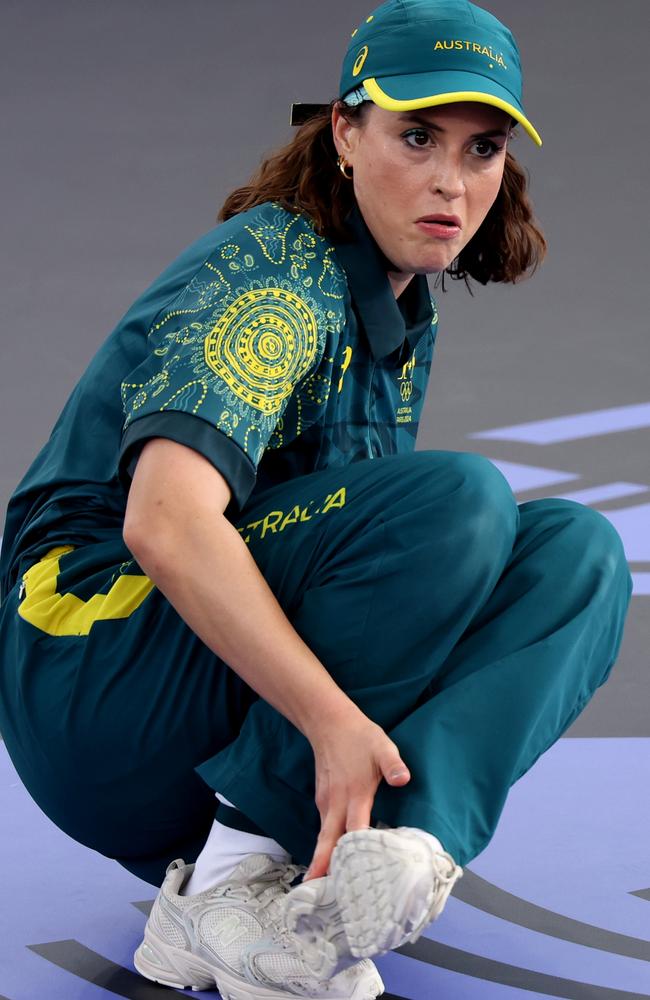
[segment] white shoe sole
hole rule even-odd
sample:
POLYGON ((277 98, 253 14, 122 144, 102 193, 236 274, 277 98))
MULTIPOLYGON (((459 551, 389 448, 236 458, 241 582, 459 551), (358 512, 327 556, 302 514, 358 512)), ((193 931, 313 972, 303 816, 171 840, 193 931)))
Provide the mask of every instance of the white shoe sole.
MULTIPOLYGON (((218 989, 222 1000, 285 1000, 294 995, 284 990, 244 983, 224 970, 217 970, 207 962, 187 951, 161 942, 148 926, 145 931, 145 938, 134 954, 134 967, 145 978, 166 986, 196 991, 218 989)), ((373 1000, 385 991, 380 976, 372 974, 358 980, 348 1000, 373 1000)), ((332 992, 312 995, 308 1000, 332 1000, 332 992)))
POLYGON ((147 926, 144 939, 134 954, 134 966, 141 975, 160 984, 181 989, 203 990, 218 987, 214 971, 206 962, 183 949, 177 948, 162 941, 147 926))
MULTIPOLYGON (((330 868, 331 876, 296 886, 287 894, 285 916, 288 928, 293 933, 303 960, 316 976, 325 979, 362 958, 371 958, 398 947, 410 938, 414 940, 429 922, 427 918, 433 902, 435 875, 431 852, 424 840, 408 839, 396 831, 370 828, 347 833, 340 838, 332 854, 330 868)), ((436 915, 440 913, 455 880, 460 877, 457 873, 443 896, 436 915)))

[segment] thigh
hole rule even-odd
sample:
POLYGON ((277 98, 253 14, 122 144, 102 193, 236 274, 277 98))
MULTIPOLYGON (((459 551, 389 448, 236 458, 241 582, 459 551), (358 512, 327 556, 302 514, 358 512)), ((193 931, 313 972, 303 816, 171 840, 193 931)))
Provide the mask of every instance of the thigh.
POLYGON ((405 556, 422 541, 439 546, 440 554, 462 551, 471 543, 473 552, 489 558, 489 552, 510 551, 518 525, 517 505, 508 482, 494 465, 481 455, 448 451, 425 451, 358 461, 343 467, 329 469, 302 476, 252 496, 235 523, 277 599, 288 614, 300 604, 306 588, 318 586, 355 560, 372 560, 376 554, 377 536, 387 531, 394 545, 402 544, 405 556))
MULTIPOLYGON (((491 462, 479 455, 446 451, 428 451, 361 461, 296 479, 259 496, 236 523, 258 565, 292 624, 348 694, 358 685, 367 690, 367 672, 377 688, 409 673, 408 703, 412 700, 411 682, 426 684, 431 679, 433 646, 442 661, 479 606, 484 603, 511 553, 519 521, 517 503, 505 478, 491 462), (410 656, 408 671, 402 664, 410 656)), ((394 711, 400 712, 399 699, 393 700, 394 711)))

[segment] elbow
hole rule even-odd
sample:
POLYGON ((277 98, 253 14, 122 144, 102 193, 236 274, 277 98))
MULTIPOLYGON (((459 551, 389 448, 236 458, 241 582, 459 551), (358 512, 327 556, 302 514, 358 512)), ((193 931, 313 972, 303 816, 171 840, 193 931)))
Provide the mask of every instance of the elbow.
POLYGON ((139 555, 144 538, 144 534, 141 526, 131 515, 130 517, 128 507, 124 520, 122 534, 124 544, 138 562, 139 560, 139 555))
POLYGON ((123 541, 138 565, 154 583, 164 579, 170 561, 168 553, 174 548, 170 538, 169 524, 164 527, 161 523, 152 518, 144 520, 130 516, 127 509, 122 532, 123 541))
POLYGON ((146 442, 135 467, 126 505, 122 532, 124 543, 144 572, 156 583, 178 576, 178 553, 190 550, 199 559, 205 546, 205 532, 213 533, 221 521, 226 524, 224 512, 230 498, 230 489, 220 473, 202 456, 190 448, 162 438, 155 438, 146 442))

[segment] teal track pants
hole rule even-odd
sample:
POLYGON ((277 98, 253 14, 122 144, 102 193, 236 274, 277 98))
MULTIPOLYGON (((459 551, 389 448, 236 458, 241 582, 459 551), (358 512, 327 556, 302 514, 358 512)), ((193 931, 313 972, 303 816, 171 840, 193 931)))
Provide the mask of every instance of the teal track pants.
MULTIPOLYGON (((633 585, 619 534, 602 514, 575 502, 551 497, 518 505, 506 480, 489 460, 471 453, 429 451, 362 461, 291 480, 252 497, 237 524, 259 567, 296 630, 351 699, 392 737, 413 776, 406 787, 379 784, 371 821, 422 827, 436 835, 461 866, 485 849, 495 831, 510 788, 565 731, 609 675, 621 645, 633 585)), ((210 827, 217 790, 302 864, 310 862, 320 828, 311 745, 298 730, 247 686, 192 633, 156 588, 127 619, 95 622, 87 636, 47 636, 17 615, 17 587, 3 604, 1 623, 0 725, 15 766, 36 802, 66 832, 157 885, 173 856, 194 860, 210 827)), ((70 590, 87 587, 91 546, 65 555, 70 590)), ((102 560, 107 575, 128 555, 120 538, 104 545, 102 560)))

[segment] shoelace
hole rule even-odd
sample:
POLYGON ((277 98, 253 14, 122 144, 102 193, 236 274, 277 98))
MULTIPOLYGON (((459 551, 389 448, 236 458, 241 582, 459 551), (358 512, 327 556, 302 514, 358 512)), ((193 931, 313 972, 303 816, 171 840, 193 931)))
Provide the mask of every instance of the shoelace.
POLYGON ((304 874, 308 867, 289 863, 279 862, 263 872, 251 882, 229 886, 225 891, 225 895, 245 901, 255 900, 268 916, 271 929, 278 940, 286 947, 293 947, 294 941, 284 923, 284 903, 292 883, 299 874, 304 874))
POLYGON ((458 866, 448 852, 433 854, 433 865, 436 877, 432 902, 424 918, 414 932, 407 940, 412 943, 418 940, 426 926, 438 915, 440 904, 446 900, 456 879, 462 877, 463 871, 458 874, 458 866), (446 868, 440 868, 443 860, 447 862, 446 868))

